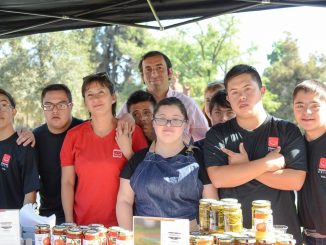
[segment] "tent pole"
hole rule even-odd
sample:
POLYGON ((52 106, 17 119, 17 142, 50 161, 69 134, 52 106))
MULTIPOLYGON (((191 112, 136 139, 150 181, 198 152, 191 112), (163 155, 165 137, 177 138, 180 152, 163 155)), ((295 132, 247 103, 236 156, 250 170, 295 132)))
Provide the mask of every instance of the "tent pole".
POLYGON ((147 2, 152 12, 155 19, 160 27, 160 30, 163 31, 164 29, 164 28, 161 24, 159 17, 158 17, 156 12, 151 2, 151 0, 147 0, 147 2))

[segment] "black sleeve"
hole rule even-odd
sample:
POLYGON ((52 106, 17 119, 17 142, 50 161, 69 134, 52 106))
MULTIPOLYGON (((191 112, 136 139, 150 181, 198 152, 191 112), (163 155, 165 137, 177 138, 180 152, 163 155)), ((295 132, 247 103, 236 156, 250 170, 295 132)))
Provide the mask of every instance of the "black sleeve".
POLYGON ((286 127, 285 128, 286 137, 285 138, 286 140, 281 150, 281 155, 282 153, 285 159, 286 167, 287 168, 288 168, 307 171, 307 160, 306 147, 304 139, 298 127, 295 125, 291 123, 287 123, 286 127))
POLYGON ((23 155, 23 159, 21 159, 22 163, 23 187, 24 194, 26 194, 38 190, 40 186, 39 185, 39 176, 37 166, 37 157, 36 150, 30 146, 26 146, 25 149, 25 154, 23 155))
POLYGON ((194 157, 199 165, 199 174, 198 178, 202 181, 203 185, 211 184, 211 180, 210 180, 205 166, 203 152, 199 149, 194 148, 193 150, 194 154, 194 157))
POLYGON ((138 166, 144 159, 146 155, 146 154, 149 150, 149 148, 146 148, 136 152, 127 163, 123 169, 120 174, 120 177, 126 179, 130 179, 133 174, 135 170, 138 166))
MULTIPOLYGON (((204 143, 204 162, 206 166, 206 167, 217 166, 227 165, 228 163, 228 159, 226 154, 220 150, 220 149, 225 147, 225 143, 222 136, 218 133, 219 130, 223 130, 218 127, 213 126, 206 134, 206 137, 204 143)), ((215 125, 218 126, 220 125, 215 125)))

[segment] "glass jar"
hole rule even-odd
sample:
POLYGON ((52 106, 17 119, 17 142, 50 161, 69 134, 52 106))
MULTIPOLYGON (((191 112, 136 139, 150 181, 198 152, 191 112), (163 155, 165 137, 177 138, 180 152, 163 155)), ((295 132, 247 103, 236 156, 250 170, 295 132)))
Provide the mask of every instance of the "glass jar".
POLYGON ((224 231, 224 226, 223 207, 223 202, 215 200, 210 203, 210 221, 209 232, 212 233, 223 233, 224 231), (223 221, 223 225, 221 228, 220 225, 223 221))
POLYGON ((239 240, 239 245, 255 245, 256 243, 256 239, 254 238, 242 238, 240 239, 239 240))
POLYGON ((199 202, 199 220, 200 230, 203 232, 209 232, 210 222, 210 204, 212 200, 210 199, 200 199, 199 202))
POLYGON ((120 231, 117 237, 116 241, 116 245, 133 245, 133 232, 126 230, 120 230, 120 231))
POLYGON ((218 244, 216 245, 220 244, 220 241, 224 242, 230 240, 232 240, 232 245, 234 240, 231 235, 225 234, 212 234, 212 235, 214 238, 214 244, 218 244))
POLYGON ((214 238, 213 236, 203 235, 199 236, 195 236, 191 235, 190 238, 190 245, 214 245, 214 238))
POLYGON ((240 202, 235 204, 224 204, 224 231, 227 232, 237 232, 241 233, 242 231, 243 226, 242 221, 242 211, 240 202))
POLYGON ((271 209, 271 202, 268 200, 256 200, 252 201, 252 229, 254 229, 254 218, 255 210, 258 209, 264 208, 267 209, 271 209))
POLYGON ((257 240, 257 245, 275 245, 276 241, 275 238, 271 237, 268 238, 259 240, 257 240))
POLYGON ((259 209, 255 209, 254 216, 254 226, 255 236, 257 240, 265 239, 271 235, 273 231, 273 222, 272 209, 260 208, 259 209))
POLYGON ((66 243, 66 227, 62 225, 55 225, 52 230, 51 243, 57 245, 65 245, 66 243))
POLYGON ((66 236, 66 244, 72 244, 81 245, 83 240, 83 234, 81 229, 77 227, 71 227, 67 229, 66 236))
POLYGON ((90 229, 83 232, 83 245, 98 245, 100 244, 99 233, 97 230, 93 229, 90 229))
POLYGON ((116 240, 120 231, 121 231, 121 228, 116 226, 112 226, 108 228, 108 245, 116 245, 116 240))
POLYGON ((40 225, 35 225, 34 235, 35 245, 49 245, 51 244, 50 235, 50 226, 47 224, 38 224, 40 225))
POLYGON ((99 234, 100 241, 100 245, 107 245, 107 239, 108 241, 107 235, 108 229, 104 227, 99 227, 95 229, 98 230, 99 234))

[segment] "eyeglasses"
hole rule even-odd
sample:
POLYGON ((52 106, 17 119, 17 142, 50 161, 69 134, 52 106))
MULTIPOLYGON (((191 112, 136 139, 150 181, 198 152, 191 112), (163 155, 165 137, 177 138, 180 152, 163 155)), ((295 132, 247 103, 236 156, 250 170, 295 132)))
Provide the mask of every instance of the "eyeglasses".
POLYGON ((0 111, 7 112, 11 109, 14 107, 9 104, 5 103, 0 103, 0 111))
POLYGON ((70 103, 64 102, 60 102, 58 103, 48 103, 44 104, 41 106, 44 111, 52 111, 54 108, 55 107, 59 110, 63 110, 67 109, 70 105, 72 105, 71 101, 70 103))
POLYGON ((171 125, 169 126, 176 127, 180 127, 184 124, 183 123, 187 122, 187 120, 173 119, 169 119, 171 120, 164 118, 153 118, 154 123, 160 126, 165 126, 169 124, 171 125))

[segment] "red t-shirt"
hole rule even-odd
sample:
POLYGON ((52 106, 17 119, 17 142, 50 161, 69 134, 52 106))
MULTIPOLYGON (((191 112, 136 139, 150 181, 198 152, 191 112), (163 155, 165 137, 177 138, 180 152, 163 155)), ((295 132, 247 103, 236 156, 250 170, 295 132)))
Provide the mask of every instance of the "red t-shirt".
MULTIPOLYGON (((77 177, 76 180, 76 187, 74 199, 74 216, 75 222, 79 225, 88 225, 92 223, 100 223, 108 226, 117 225, 116 212, 116 206, 117 194, 119 189, 120 173, 128 160, 123 155, 115 139, 116 132, 114 128, 106 137, 100 137, 95 134, 91 127, 90 121, 87 121, 69 130, 65 138, 60 155, 62 167, 69 166, 74 166, 77 177)), ((140 128, 137 125, 132 137, 133 143, 132 147, 134 152, 147 147, 147 142, 140 128)))

